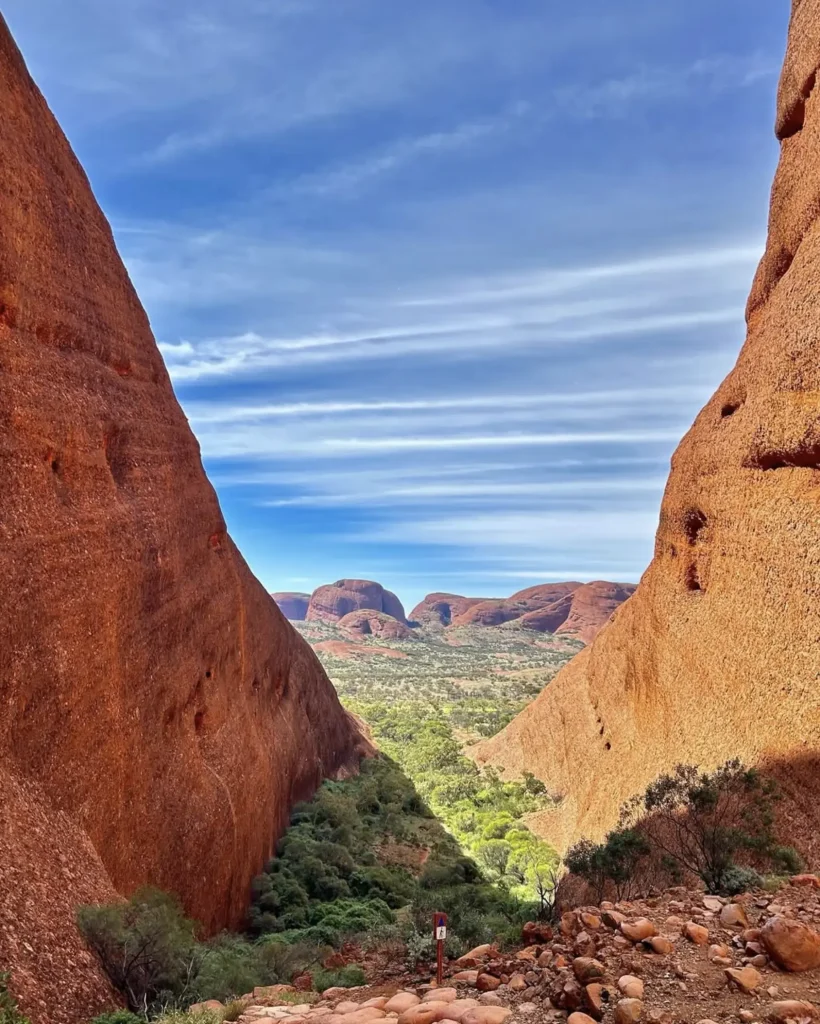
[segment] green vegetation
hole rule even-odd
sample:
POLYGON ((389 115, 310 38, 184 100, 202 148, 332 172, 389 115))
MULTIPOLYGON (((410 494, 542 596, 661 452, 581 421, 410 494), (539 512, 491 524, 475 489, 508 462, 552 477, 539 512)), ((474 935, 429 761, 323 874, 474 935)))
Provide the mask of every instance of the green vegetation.
POLYGON ((680 765, 671 773, 662 775, 641 794, 623 806, 619 828, 612 831, 601 845, 584 840, 567 853, 566 862, 569 870, 585 879, 597 896, 610 887, 620 898, 646 886, 651 874, 667 883, 678 882, 687 876, 700 878, 708 892, 734 894, 763 883, 756 867, 767 866, 777 871, 799 871, 803 867, 798 854, 790 847, 779 846, 774 832, 774 807, 779 795, 774 781, 732 759, 709 774, 691 765, 680 765))
POLYGON ((315 990, 321 993, 330 988, 338 987, 343 988, 351 988, 364 985, 367 981, 363 971, 358 965, 349 965, 336 969, 328 969, 320 968, 311 973, 315 990))
POLYGON ((110 1012, 104 1013, 94 1018, 91 1024, 144 1024, 144 1018, 138 1016, 130 1011, 124 1010, 117 1010, 110 1012))
POLYGON ((431 913, 442 909, 450 915, 451 948, 456 951, 518 928, 525 908, 505 889, 490 883, 453 837, 441 825, 396 762, 383 756, 364 762, 359 776, 342 782, 325 782, 312 801, 294 808, 290 828, 277 846, 277 854, 254 884, 250 923, 252 935, 275 937, 279 942, 324 944, 337 947, 350 940, 411 943, 418 946, 416 935, 428 935, 431 913))
POLYGON ((0 1024, 30 1024, 29 1019, 22 1014, 18 1009, 16 1001, 9 991, 8 986, 11 977, 6 973, 0 972, 0 1024))
POLYGON ((528 772, 521 781, 502 781, 495 771, 479 768, 465 753, 473 743, 500 730, 549 683, 557 671, 583 646, 578 641, 561 639, 511 625, 496 628, 476 627, 420 631, 415 639, 398 642, 369 638, 356 644, 361 651, 388 648, 402 656, 341 657, 320 642, 343 637, 334 626, 314 622, 297 624, 304 636, 319 647, 318 653, 345 705, 368 722, 381 749, 399 765, 433 813, 498 890, 519 901, 536 903, 542 916, 549 914, 558 863, 557 853, 528 829, 525 816, 554 802, 541 782, 528 772))
MULTIPOLYGON (((91 949, 95 952, 113 984, 123 995, 131 1011, 149 1016, 184 1008, 196 1002, 214 999, 225 1001, 250 991, 256 986, 290 982, 292 976, 319 964, 324 951, 316 946, 288 945, 272 941, 252 942, 241 936, 225 934, 207 942, 198 942, 194 922, 186 918, 174 897, 154 889, 139 890, 128 902, 80 907, 77 913, 78 924, 91 949)), ((131 1018, 125 1017, 122 1024, 129 1024, 131 1018)))

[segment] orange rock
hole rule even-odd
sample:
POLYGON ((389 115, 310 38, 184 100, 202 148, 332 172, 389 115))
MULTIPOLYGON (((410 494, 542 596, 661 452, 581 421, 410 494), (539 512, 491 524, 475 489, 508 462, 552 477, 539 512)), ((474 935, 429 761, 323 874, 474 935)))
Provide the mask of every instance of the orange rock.
POLYGON ((448 1016, 452 1019, 459 1021, 471 1010, 480 1005, 476 999, 468 998, 457 999, 449 1003, 449 1007, 448 1016))
POLYGON ((747 994, 754 992, 759 988, 763 981, 762 975, 753 966, 746 966, 741 969, 727 968, 724 972, 729 982, 733 984, 741 991, 747 994))
POLYGON ((769 1006, 767 1012, 767 1019, 775 1024, 786 1024, 807 1019, 812 1020, 820 1018, 820 1012, 813 1003, 792 999, 776 1001, 769 1006))
POLYGON ((449 1016, 449 1003, 444 1001, 433 1001, 429 1002, 423 1002, 410 1007, 401 1013, 398 1018, 398 1024, 435 1024, 449 1016))
POLYGON ((479 973, 478 970, 464 970, 458 972, 452 976, 452 981, 461 981, 466 983, 469 985, 474 986, 479 973))
POLYGON ((805 923, 780 916, 776 916, 768 920, 761 929, 761 940, 770 958, 780 966, 789 971, 796 972, 809 970, 820 967, 820 933, 805 923))
POLYGON ((511 1012, 509 1008, 501 1006, 480 1006, 471 1010, 461 1018, 460 1024, 502 1024, 510 1016, 511 1012))
POLYGON ((452 1002, 458 998, 458 993, 455 988, 447 987, 436 987, 425 993, 422 998, 422 1002, 440 1001, 443 1002, 452 1002))
POLYGON ((582 1001, 583 1010, 596 1020, 601 1021, 604 1015, 604 1009, 609 1001, 609 992, 600 982, 594 982, 584 987, 582 1001))
POLYGON ((606 972, 603 964, 591 957, 577 957, 572 962, 572 968, 575 975, 579 982, 584 985, 604 977, 606 972))
POLYGON ((505 730, 471 749, 471 756, 515 772, 530 770, 564 798, 539 825, 565 849, 584 835, 599 841, 617 822, 620 806, 662 773, 691 762, 713 767, 734 756, 753 766, 765 750, 768 766, 787 783, 777 813, 816 849, 820 832, 820 718, 816 697, 816 655, 820 624, 819 519, 816 502, 820 449, 820 361, 817 343, 820 308, 817 284, 820 261, 820 105, 814 84, 820 64, 820 5, 817 0, 794 2, 786 60, 776 107, 780 160, 772 192, 768 242, 747 303, 747 337, 736 365, 701 412, 675 452, 660 515, 653 560, 634 595, 620 607, 589 649, 583 650, 505 730), (732 729, 726 729, 727 699, 732 702, 732 729))
POLYGON ((111 1005, 109 985, 88 955, 73 920, 77 904, 110 901, 147 883, 175 892, 207 933, 241 923, 251 885, 288 821, 291 801, 309 797, 324 776, 356 768, 360 739, 317 660, 252 574, 230 537, 214 491, 204 473, 198 444, 177 399, 148 322, 88 181, 0 18, 0 353, 0 536, 0 676, 2 680, 0 801, 4 814, 0 903, 15 934, 0 926, 0 961, 14 976, 17 995, 36 1022, 91 1018, 111 1005), (45 904, 39 895, 49 879, 60 878, 45 904))
POLYGON ((684 936, 696 945, 707 945, 709 942, 709 931, 706 927, 699 925, 692 921, 688 921, 684 927, 684 936))
POLYGON ((793 885, 800 886, 809 886, 815 888, 820 888, 820 877, 815 874, 800 874, 791 877, 789 882, 793 885))
POLYGON ((580 1011, 572 1012, 567 1019, 567 1024, 595 1024, 595 1020, 586 1013, 580 1011))
POLYGON ((384 1008, 387 1013, 396 1013, 400 1014, 421 1002, 420 998, 414 993, 402 991, 397 993, 386 1001, 384 1008))
POLYGON ((500 987, 501 981, 492 975, 485 972, 478 975, 475 986, 479 991, 486 992, 494 991, 500 987))
POLYGON ((346 614, 338 622, 338 627, 344 632, 353 637, 372 636, 383 639, 400 640, 411 639, 414 635, 413 631, 406 625, 393 617, 382 612, 363 609, 346 614))
POLYGON ((626 997, 632 999, 642 1000, 644 993, 644 982, 638 977, 631 975, 624 975, 618 981, 618 987, 621 993, 626 997))
POLYGON ((737 927, 748 928, 750 923, 744 907, 739 904, 727 904, 722 909, 720 913, 720 922, 723 927, 737 927))
POLYGON ((652 922, 645 918, 641 918, 633 922, 625 921, 621 923, 620 928, 623 935, 633 943, 637 943, 645 940, 657 934, 657 930, 652 922))
POLYGON ((337 622, 354 611, 367 610, 383 613, 403 624, 407 622, 402 604, 397 596, 374 581, 344 579, 332 584, 320 587, 312 593, 306 615, 306 620, 311 621, 337 622))
POLYGON ((614 1009, 613 1017, 615 1024, 636 1024, 641 1018, 643 1011, 643 1004, 641 1000, 636 998, 627 998, 619 1000, 614 1009))

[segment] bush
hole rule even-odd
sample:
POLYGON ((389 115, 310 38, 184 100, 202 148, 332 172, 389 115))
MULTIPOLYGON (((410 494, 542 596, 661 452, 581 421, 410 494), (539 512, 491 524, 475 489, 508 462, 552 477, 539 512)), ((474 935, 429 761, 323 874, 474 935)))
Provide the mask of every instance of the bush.
POLYGON ((609 833, 603 843, 597 845, 589 840, 582 840, 567 852, 565 863, 570 872, 583 878, 592 887, 597 903, 603 899, 608 887, 612 887, 618 900, 628 897, 635 882, 639 866, 649 852, 649 843, 635 828, 619 828, 609 833))
POLYGON ((88 944, 97 955, 113 984, 125 996, 130 1010, 145 1010, 185 999, 191 979, 196 975, 200 958, 200 950, 195 938, 193 922, 186 918, 174 897, 155 889, 145 888, 137 892, 129 902, 94 906, 81 906, 77 912, 78 925, 88 944))
POLYGON ((763 879, 755 869, 748 867, 733 865, 723 874, 722 891, 729 895, 734 895, 763 887, 763 879))
POLYGON ((214 1011, 202 1011, 192 1012, 177 1010, 173 1010, 155 1019, 151 1024, 221 1024, 222 1020, 222 1014, 214 1011))
POLYGON ((314 987, 320 993, 332 987, 351 988, 362 986, 366 983, 366 977, 361 967, 354 965, 348 965, 334 970, 320 968, 311 973, 314 987))
POLYGON ((94 1018, 89 1024, 145 1024, 143 1017, 138 1016, 127 1010, 116 1010, 116 1011, 104 1013, 94 1018))
POLYGON ((775 784, 753 769, 748 769, 738 760, 731 760, 711 773, 704 773, 694 766, 679 765, 673 773, 662 776, 649 786, 643 796, 627 805, 623 816, 628 819, 645 818, 643 829, 651 844, 678 870, 699 876, 709 892, 725 892, 727 873, 731 872, 741 854, 761 860, 769 860, 776 849, 773 832, 773 805, 778 796, 775 784))
POLYGON ((10 975, 7 973, 0 972, 0 1024, 30 1024, 29 1019, 22 1014, 18 1009, 16 1001, 8 989, 8 985, 10 980, 10 975))

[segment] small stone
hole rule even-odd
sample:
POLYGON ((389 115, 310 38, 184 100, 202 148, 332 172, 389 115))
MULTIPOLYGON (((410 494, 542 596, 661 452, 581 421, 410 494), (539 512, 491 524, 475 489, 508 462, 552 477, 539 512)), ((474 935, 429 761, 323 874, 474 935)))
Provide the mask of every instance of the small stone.
POLYGON ((588 912, 582 912, 580 915, 581 922, 585 930, 594 932, 599 930, 602 926, 602 920, 599 915, 588 912))
POLYGON ((509 989, 514 992, 523 992, 528 986, 526 978, 521 973, 515 973, 510 978, 508 985, 509 989))
POLYGON ((709 930, 703 926, 699 925, 692 921, 688 921, 684 927, 684 936, 690 941, 697 945, 706 945, 709 941, 709 930))
POLYGON ((643 1011, 643 1003, 640 999, 634 998, 626 998, 619 1001, 614 1008, 614 1018, 615 1024, 636 1024, 641 1018, 643 1011))
POLYGON ((567 1019, 567 1024, 595 1024, 594 1019, 584 1012, 577 1011, 572 1013, 571 1013, 567 1019))
POLYGON ((472 970, 466 970, 460 971, 454 975, 450 980, 463 982, 469 985, 474 986, 478 976, 479 971, 474 969, 472 970))
POLYGON ((724 973, 727 979, 745 994, 749 994, 757 990, 763 982, 763 976, 753 967, 747 966, 741 969, 727 968, 724 973))
POLYGON ((584 1010, 597 1021, 602 1021, 604 1014, 604 1009, 609 1001, 609 991, 602 985, 596 982, 588 985, 584 988, 582 1005, 584 1010))
POLYGON ((767 1019, 778 1024, 786 1024, 790 1021, 799 1021, 804 1019, 815 1020, 818 1016, 818 1008, 810 1002, 795 1000, 784 1000, 772 1003, 767 1010, 767 1019))
POLYGON ((443 1002, 452 1002, 458 998, 458 991, 454 988, 441 987, 432 989, 426 993, 422 998, 422 1002, 442 1001, 443 1002))
POLYGON ((498 955, 498 948, 493 944, 482 944, 470 950, 455 962, 459 966, 475 967, 478 964, 471 962, 494 957, 498 955))
POLYGON ((619 929, 620 925, 627 920, 625 915, 613 909, 608 909, 602 912, 602 922, 608 927, 614 930, 619 929))
POLYGON ((642 1000, 644 993, 644 982, 639 978, 633 975, 624 975, 619 979, 617 984, 620 991, 625 997, 629 999, 642 1000))
POLYGON ((634 943, 641 942, 657 934, 657 930, 652 922, 645 918, 641 918, 633 922, 624 921, 620 925, 621 933, 630 941, 634 943))
POLYGON ((483 1005, 474 1008, 466 1013, 461 1019, 460 1024, 502 1024, 510 1015, 512 1011, 508 1008, 500 1005, 483 1005))
POLYGON ((751 1010, 741 1009, 738 1014, 740 1021, 744 1024, 752 1024, 755 1020, 755 1015, 751 1010))
POLYGON ((720 912, 720 922, 723 927, 739 927, 748 928, 750 924, 744 907, 739 904, 735 903, 725 905, 720 912))
POLYGON ((536 1004, 532 1002, 525 1002, 518 1005, 517 1012, 520 1014, 528 1015, 537 1012, 538 1008, 536 1004))
POLYGON ((577 957, 572 962, 572 967, 575 975, 579 982, 584 985, 596 980, 604 977, 606 972, 603 964, 596 960, 590 957, 577 957))
POLYGON ((500 979, 486 972, 484 972, 478 975, 475 986, 480 992, 490 992, 494 991, 500 987, 501 983, 500 979))
POLYGON ((405 991, 400 991, 388 999, 383 1009, 389 1013, 395 1012, 400 1014, 421 1002, 420 998, 416 994, 405 991))
POLYGON ((714 913, 719 913, 723 906, 724 901, 720 897, 708 895, 703 897, 703 906, 708 910, 714 913))
POLYGON ((708 953, 709 959, 713 961, 718 958, 723 959, 730 958, 731 954, 730 948, 723 944, 715 944, 710 945, 708 953))
POLYGON ((645 941, 645 945, 653 952, 660 955, 667 955, 674 951, 674 943, 664 936, 654 936, 645 941))

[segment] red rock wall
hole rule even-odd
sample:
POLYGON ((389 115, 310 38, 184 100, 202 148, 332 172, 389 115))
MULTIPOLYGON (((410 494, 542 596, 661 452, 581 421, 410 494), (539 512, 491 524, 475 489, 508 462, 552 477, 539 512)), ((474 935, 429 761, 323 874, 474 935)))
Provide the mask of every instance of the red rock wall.
MULTIPOLYGON (((70 822, 79 838, 62 851, 70 867, 65 903, 94 890, 71 882, 89 873, 89 856, 98 857, 112 886, 124 894, 145 881, 176 892, 209 930, 237 923, 244 913, 251 879, 266 859, 294 801, 310 793, 322 777, 355 763, 358 736, 313 653, 286 622, 229 539, 217 499, 203 472, 198 445, 177 402, 148 323, 82 169, 28 74, 7 29, 0 19, 0 591, 0 805, 21 806, 9 789, 37 785, 41 814, 70 822)), ((46 978, 52 949, 26 917, 0 933, 0 962, 20 963, 13 952, 27 942, 35 951, 24 970, 46 978)), ((34 849, 12 880, 23 895, 44 869, 34 849)), ((50 1021, 70 1020, 71 995, 57 985, 50 1021)), ((4 819, 0 843, 8 847, 26 823, 4 819)))
POLYGON ((677 449, 663 502, 654 558, 634 597, 616 611, 611 623, 504 732, 481 746, 478 757, 517 771, 528 767, 564 798, 558 811, 541 819, 539 829, 563 846, 584 834, 599 836, 615 823, 620 803, 680 761, 713 766, 734 755, 751 762, 777 762, 779 775, 789 780, 792 806, 801 785, 815 785, 803 766, 814 763, 820 744, 820 272, 820 91, 814 87, 820 60, 820 0, 799 0, 794 6, 786 64, 780 88, 777 125, 783 149, 772 196, 769 242, 753 286, 748 312, 748 336, 737 363, 677 449))

